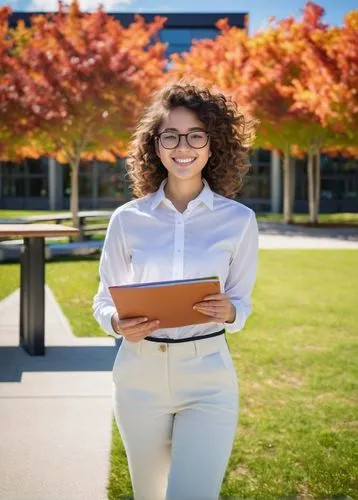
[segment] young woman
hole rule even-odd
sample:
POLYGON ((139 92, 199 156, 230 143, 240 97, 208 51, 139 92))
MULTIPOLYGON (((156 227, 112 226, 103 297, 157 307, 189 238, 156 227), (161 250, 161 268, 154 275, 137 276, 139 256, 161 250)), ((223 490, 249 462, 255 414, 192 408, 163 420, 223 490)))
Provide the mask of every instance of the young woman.
POLYGON ((255 214, 251 209, 233 199, 239 191, 249 166, 246 161, 248 149, 254 138, 256 121, 250 120, 238 111, 234 103, 219 91, 206 88, 199 83, 179 82, 169 84, 157 93, 141 119, 131 142, 128 165, 134 199, 116 209, 110 220, 99 265, 100 282, 93 306, 95 317, 107 334, 123 338, 113 368, 113 404, 115 417, 126 451, 135 500, 213 500, 218 498, 238 424, 238 381, 224 332, 234 333, 242 329, 251 311, 250 299, 256 276, 258 248, 258 232, 255 214), (207 297, 195 306, 210 322, 176 328, 161 328, 160 323, 140 318, 121 320, 116 312, 108 289, 110 285, 195 278, 214 275, 220 276, 221 293, 207 297))

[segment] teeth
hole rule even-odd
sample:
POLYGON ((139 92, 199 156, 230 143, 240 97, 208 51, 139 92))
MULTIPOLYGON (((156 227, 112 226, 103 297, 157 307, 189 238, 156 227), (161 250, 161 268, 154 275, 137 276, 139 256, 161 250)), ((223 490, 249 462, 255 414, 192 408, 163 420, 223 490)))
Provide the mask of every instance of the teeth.
POLYGON ((191 158, 187 159, 173 159, 177 162, 182 163, 189 163, 193 161, 194 159, 195 158, 191 158))

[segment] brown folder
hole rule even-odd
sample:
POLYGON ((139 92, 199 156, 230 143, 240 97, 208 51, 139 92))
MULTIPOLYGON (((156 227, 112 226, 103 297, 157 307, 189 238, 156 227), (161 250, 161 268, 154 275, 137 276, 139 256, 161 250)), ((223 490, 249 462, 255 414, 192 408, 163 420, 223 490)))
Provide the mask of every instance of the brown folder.
POLYGON ((157 319, 161 321, 157 328, 169 328, 210 322, 209 317, 193 309, 194 304, 201 301, 206 296, 220 293, 220 282, 218 277, 208 277, 191 280, 181 280, 151 283, 116 286, 110 286, 109 290, 118 313, 121 319, 126 319, 138 317, 148 317, 148 321, 157 319))

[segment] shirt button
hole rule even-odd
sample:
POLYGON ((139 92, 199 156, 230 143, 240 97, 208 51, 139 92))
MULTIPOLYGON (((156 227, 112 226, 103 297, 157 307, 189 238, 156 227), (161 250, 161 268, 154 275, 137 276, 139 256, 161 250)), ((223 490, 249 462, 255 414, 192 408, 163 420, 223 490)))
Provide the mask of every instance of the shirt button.
POLYGON ((160 344, 159 349, 161 352, 166 352, 167 348, 168 347, 164 344, 160 344))

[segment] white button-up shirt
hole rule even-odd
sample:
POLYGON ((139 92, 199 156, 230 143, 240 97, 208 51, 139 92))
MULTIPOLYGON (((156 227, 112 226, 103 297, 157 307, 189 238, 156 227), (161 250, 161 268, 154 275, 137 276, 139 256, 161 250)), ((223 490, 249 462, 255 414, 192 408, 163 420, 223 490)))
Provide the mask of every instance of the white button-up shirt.
POLYGON ((112 215, 109 223, 99 264, 100 284, 93 302, 94 317, 106 333, 115 337, 122 337, 113 331, 110 319, 116 310, 108 289, 109 285, 119 285, 160 281, 187 279, 219 275, 221 292, 227 294, 236 309, 236 317, 233 323, 205 323, 173 328, 157 329, 149 335, 161 338, 181 338, 209 334, 224 328, 230 333, 241 330, 252 310, 250 298, 256 277, 258 254, 258 229, 255 213, 249 208, 239 202, 227 198, 212 191, 207 181, 203 179, 204 187, 198 196, 190 202, 184 212, 180 213, 166 197, 164 192, 165 178, 157 191, 140 198, 132 200, 117 208, 112 215))

